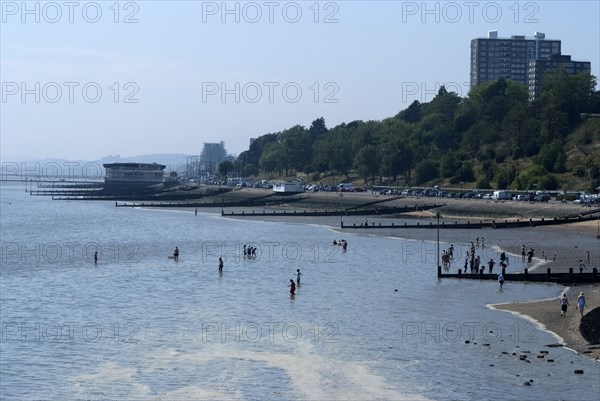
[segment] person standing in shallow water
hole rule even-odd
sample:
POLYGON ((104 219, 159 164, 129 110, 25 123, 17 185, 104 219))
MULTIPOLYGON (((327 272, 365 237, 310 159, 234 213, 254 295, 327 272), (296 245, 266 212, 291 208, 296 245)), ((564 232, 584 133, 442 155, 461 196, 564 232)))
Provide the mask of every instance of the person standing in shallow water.
POLYGON ((297 269, 296 276, 297 276, 296 283, 297 281, 297 286, 300 287, 301 276, 302 274, 300 271, 300 269, 297 269))
POLYGON ((223 269, 224 264, 222 259, 223 258, 219 257, 219 271, 222 271, 223 269))
POLYGON ((493 268, 495 264, 494 260, 492 259, 490 259, 489 263, 488 261, 489 273, 491 274, 493 270, 493 268))
POLYGON ((568 307, 569 303, 567 297, 564 293, 560 299, 561 309, 561 316, 565 317, 568 307))
POLYGON ((296 286, 293 279, 290 279, 290 286, 289 284, 290 289, 290 293, 291 295, 295 295, 296 286))
POLYGON ((99 252, 95 251, 94 256, 94 264, 97 264, 98 260, 98 253, 99 252))

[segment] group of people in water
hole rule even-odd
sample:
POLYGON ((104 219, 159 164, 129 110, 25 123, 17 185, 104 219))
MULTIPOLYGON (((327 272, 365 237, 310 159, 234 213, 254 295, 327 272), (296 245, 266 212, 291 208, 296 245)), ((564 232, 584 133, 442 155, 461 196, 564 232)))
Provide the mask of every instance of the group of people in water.
POLYGON ((523 243, 521 250, 522 259, 524 262, 526 258, 527 259, 527 263, 529 266, 532 262, 534 255, 534 250, 533 248, 529 248, 529 249, 526 253, 525 249, 525 245, 523 243))
POLYGON ((257 257, 257 249, 256 247, 248 246, 245 244, 243 247, 243 257, 248 259, 257 257))
POLYGON ((297 288, 299 288, 301 286, 300 281, 301 283, 301 278, 302 274, 300 271, 300 269, 297 269, 296 274, 296 281, 295 283, 293 279, 290 279, 290 283, 289 286, 290 290, 290 294, 292 297, 295 296, 296 287, 297 288))
MULTIPOLYGON (((289 287, 291 296, 295 296, 296 289, 300 287, 301 278, 302 274, 298 268, 296 271, 296 281, 290 279, 289 287)), ((257 248, 245 245, 243 247, 243 254, 244 258, 256 258, 256 249, 257 248)), ((176 246, 172 256, 168 257, 178 262, 179 254, 179 248, 176 246)), ((218 262, 218 269, 220 274, 222 274, 224 263, 222 257, 219 257, 218 262)), ((347 242, 344 240, 337 241, 335 239, 333 244, 343 246, 345 251, 347 247, 347 242)), ((97 263, 97 252, 94 256, 94 262, 97 263)))
POLYGON ((333 243, 333 245, 341 246, 344 252, 345 251, 346 251, 348 246, 347 241, 343 239, 339 240, 335 240, 334 238, 333 243))

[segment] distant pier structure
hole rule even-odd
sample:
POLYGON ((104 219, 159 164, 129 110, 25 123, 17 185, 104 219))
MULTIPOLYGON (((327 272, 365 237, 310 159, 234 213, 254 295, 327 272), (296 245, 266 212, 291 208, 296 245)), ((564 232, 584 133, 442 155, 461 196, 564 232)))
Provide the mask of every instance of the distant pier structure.
POLYGON ((142 189, 162 189, 164 182, 164 173, 165 165, 154 163, 112 163, 103 165, 106 169, 106 173, 104 187, 106 191, 114 193, 123 192, 130 192, 142 189))

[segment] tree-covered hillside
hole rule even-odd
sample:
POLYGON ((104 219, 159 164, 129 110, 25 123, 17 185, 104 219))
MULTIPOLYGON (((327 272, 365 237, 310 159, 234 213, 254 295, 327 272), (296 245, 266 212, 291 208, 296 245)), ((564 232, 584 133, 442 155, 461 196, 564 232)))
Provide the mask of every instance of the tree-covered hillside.
POLYGON ((263 135, 253 142, 249 149, 239 155, 234 167, 245 176, 278 177, 296 176, 300 173, 306 174, 311 181, 326 181, 335 175, 341 180, 362 179, 374 184, 381 183, 396 185, 442 185, 484 188, 592 190, 600 184, 600 116, 592 114, 600 114, 600 92, 595 90, 596 78, 586 74, 571 76, 559 69, 547 76, 543 92, 537 100, 530 101, 527 87, 514 81, 502 79, 484 84, 472 90, 466 98, 462 98, 442 87, 435 98, 427 103, 414 102, 395 116, 379 121, 352 121, 328 129, 323 118, 313 121, 309 128, 297 125, 280 132, 263 135))

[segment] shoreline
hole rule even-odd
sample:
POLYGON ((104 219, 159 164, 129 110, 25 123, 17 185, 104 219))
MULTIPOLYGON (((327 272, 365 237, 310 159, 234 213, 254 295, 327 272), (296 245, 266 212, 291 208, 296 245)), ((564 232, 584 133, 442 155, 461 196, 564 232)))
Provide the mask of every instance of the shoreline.
MULTIPOLYGON (((522 245, 535 248, 536 252, 533 265, 529 266, 529 270, 547 266, 557 271, 568 272, 569 267, 577 270, 578 259, 585 259, 585 252, 589 250, 591 262, 588 269, 594 266, 600 267, 600 255, 600 241, 597 237, 597 222, 591 221, 558 226, 494 229, 463 229, 441 230, 440 242, 456 245, 457 253, 451 269, 462 268, 462 260, 469 243, 477 237, 485 238, 486 256, 497 260, 499 250, 511 255, 511 263, 507 269, 521 271, 526 266, 519 257, 522 245)), ((486 306, 492 309, 507 312, 532 322, 540 329, 550 333, 567 348, 596 360, 600 360, 600 346, 595 347, 582 337, 579 330, 579 314, 574 305, 579 291, 583 290, 588 304, 585 314, 600 306, 600 285, 587 285, 575 287, 565 287, 570 304, 566 318, 560 318, 558 297, 523 303, 510 302, 486 306)), ((528 203, 524 202, 442 199, 448 205, 429 211, 417 211, 395 216, 368 216, 369 221, 386 222, 410 220, 431 221, 438 210, 446 219, 465 220, 491 220, 500 216, 511 218, 545 217, 550 218, 588 211, 579 205, 555 203, 528 203)), ((299 210, 339 209, 342 202, 344 207, 358 206, 370 200, 384 198, 385 195, 334 193, 311 193, 308 199, 281 205, 263 207, 233 208, 229 210, 299 210)), ((351 232, 340 227, 340 221, 356 220, 359 224, 365 217, 333 216, 328 217, 266 216, 249 214, 245 216, 220 216, 226 218, 242 220, 269 221, 320 226, 339 233, 351 232)), ((397 238, 408 241, 436 241, 434 229, 352 229, 352 233, 380 237, 397 238)), ((440 202, 438 198, 404 198, 391 200, 385 206, 412 205, 440 202)), ((211 209, 202 211, 221 214, 219 209, 211 209)))
POLYGON ((505 303, 487 305, 491 309, 511 313, 534 323, 539 329, 553 334, 564 347, 578 353, 600 361, 600 344, 591 344, 582 337, 579 328, 581 318, 580 314, 575 307, 577 296, 583 290, 587 305, 584 312, 584 316, 594 309, 600 307, 600 287, 596 285, 585 285, 587 286, 567 287, 560 294, 566 293, 569 300, 569 307, 565 316, 561 318, 560 313, 559 297, 523 303, 505 303))

